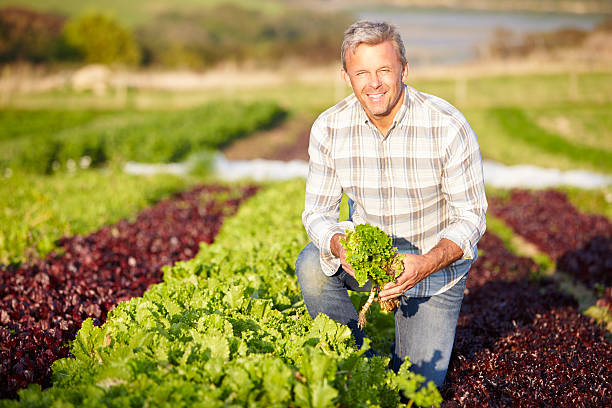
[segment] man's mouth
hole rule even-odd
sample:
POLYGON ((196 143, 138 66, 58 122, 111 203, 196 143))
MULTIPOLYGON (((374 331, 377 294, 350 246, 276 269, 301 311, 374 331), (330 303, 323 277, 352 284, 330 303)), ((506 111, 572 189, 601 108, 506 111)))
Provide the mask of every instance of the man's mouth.
POLYGON ((385 93, 384 92, 382 93, 370 93, 366 94, 368 98, 374 101, 375 102, 382 100, 383 96, 384 98, 385 93))

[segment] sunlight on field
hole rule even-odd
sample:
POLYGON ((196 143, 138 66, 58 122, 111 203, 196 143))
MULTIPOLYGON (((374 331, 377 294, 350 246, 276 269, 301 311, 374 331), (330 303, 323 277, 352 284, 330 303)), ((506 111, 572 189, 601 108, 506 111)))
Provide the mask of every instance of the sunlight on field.
MULTIPOLYGON (((508 164, 529 163, 546 167, 565 169, 579 168, 602 172, 612 172, 605 154, 612 154, 612 125, 608 113, 612 99, 612 72, 571 71, 566 73, 537 73, 472 77, 468 76, 451 80, 446 74, 438 78, 411 76, 407 83, 422 91, 440 96, 455 104, 465 114, 478 136, 484 156, 508 164), (514 130, 498 120, 495 112, 500 108, 516 107, 523 113, 530 126, 547 133, 553 142, 545 147, 518 137, 514 130), (580 158, 580 150, 599 149, 603 159, 580 158), (565 154, 560 149, 561 143, 554 144, 554 137, 568 146, 576 146, 576 154, 565 154)), ((118 109, 154 110, 183 109, 214 101, 276 101, 292 114, 309 115, 313 118, 351 91, 340 81, 337 67, 315 70, 293 67, 277 72, 276 77, 269 71, 260 72, 214 71, 200 77, 200 89, 175 91, 160 89, 143 89, 111 90, 101 95, 88 92, 76 92, 69 90, 12 95, 3 99, 4 105, 15 108, 118 109)))
MULTIPOLYGON (((605 0, 490 0, 318 1, 272 0, 107 0, 0 0, 0 275, 3 281, 0 303, 0 406, 75 406, 122 405, 231 406, 397 407, 401 389, 411 406, 439 406, 443 396, 452 406, 503 405, 605 405, 611 394, 609 361, 612 324, 612 291, 608 270, 612 240, 612 21, 596 13, 536 13, 560 5, 575 11, 611 9, 605 0), (485 163, 487 225, 464 294, 452 358, 444 387, 422 387, 405 365, 397 374, 388 368, 395 331, 393 314, 382 313, 377 301, 369 312, 365 347, 356 347, 349 329, 321 314, 310 319, 296 276, 296 258, 309 239, 302 223, 310 127, 317 116, 353 91, 341 79, 338 57, 342 33, 354 18, 399 18, 411 65, 407 85, 448 100, 464 114, 477 136, 485 163), (510 170, 500 178, 520 187, 498 184, 492 167, 510 170), (554 186, 560 180, 568 186, 529 190, 531 180, 554 186), (206 191, 173 197, 198 184, 206 191), (489 42, 478 43, 474 37, 488 31, 489 42), (378 355, 365 358, 369 346, 378 355)), ((349 294, 356 309, 366 302, 367 293, 349 294)), ((348 218, 348 195, 340 203, 340 221, 348 218)))

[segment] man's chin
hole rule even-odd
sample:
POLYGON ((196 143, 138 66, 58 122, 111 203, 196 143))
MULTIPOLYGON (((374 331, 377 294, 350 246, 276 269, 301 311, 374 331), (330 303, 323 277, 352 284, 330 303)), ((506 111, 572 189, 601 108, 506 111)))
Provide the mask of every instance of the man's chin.
POLYGON ((382 118, 388 116, 390 113, 390 109, 378 108, 380 109, 368 109, 371 116, 375 118, 382 118))

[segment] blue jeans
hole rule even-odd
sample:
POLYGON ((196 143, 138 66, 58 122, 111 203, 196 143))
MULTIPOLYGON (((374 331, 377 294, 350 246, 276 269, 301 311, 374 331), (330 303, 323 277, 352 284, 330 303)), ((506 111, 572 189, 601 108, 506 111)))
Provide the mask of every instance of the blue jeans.
MULTIPOLYGON (((413 364, 411 370, 434 382, 439 388, 444 382, 453 346, 458 316, 465 289, 466 275, 452 288, 441 294, 429 297, 417 298, 400 297, 400 305, 395 311, 395 341, 392 356, 393 369, 397 371, 407 355, 413 364)), ((357 345, 363 344, 364 332, 357 326, 358 314, 350 300, 347 289, 369 293, 371 286, 370 281, 360 288, 356 280, 341 268, 332 276, 326 276, 321 269, 319 259, 319 250, 313 243, 309 243, 299 254, 296 264, 296 273, 307 310, 313 319, 320 313, 324 313, 334 320, 349 327, 352 331, 357 345)))

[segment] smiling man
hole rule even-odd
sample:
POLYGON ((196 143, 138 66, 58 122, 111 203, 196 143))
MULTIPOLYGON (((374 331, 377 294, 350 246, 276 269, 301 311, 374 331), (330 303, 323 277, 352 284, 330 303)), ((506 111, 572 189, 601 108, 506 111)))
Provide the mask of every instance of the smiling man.
POLYGON ((310 162, 302 220, 311 241, 297 257, 296 272, 306 306, 312 319, 321 312, 350 327, 358 345, 363 343, 364 334, 357 326, 358 316, 346 290, 370 291, 370 282, 359 288, 340 241, 346 230, 363 223, 378 226, 393 238, 393 244, 405 255, 403 272, 394 283, 387 284, 379 294, 382 300, 399 298, 400 303, 395 312, 395 340, 392 358, 394 370, 409 356, 414 370, 439 386, 443 384, 453 345, 458 315, 463 297, 468 271, 477 256, 476 245, 485 230, 486 202, 480 152, 476 137, 463 115, 448 102, 405 85, 409 70, 403 43, 395 27, 386 23, 359 21, 346 30, 341 52, 343 77, 353 93, 320 115, 312 126, 309 147, 310 162), (347 194, 352 204, 350 221, 338 222, 342 193, 347 194))

